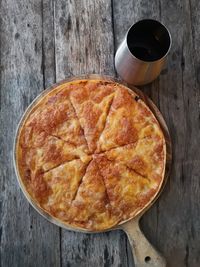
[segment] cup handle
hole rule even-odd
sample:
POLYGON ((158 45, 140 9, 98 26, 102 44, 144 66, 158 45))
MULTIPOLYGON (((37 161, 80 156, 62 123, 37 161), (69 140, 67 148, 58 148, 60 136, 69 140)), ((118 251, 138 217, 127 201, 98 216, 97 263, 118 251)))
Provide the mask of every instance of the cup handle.
POLYGON ((138 219, 132 220, 122 225, 122 228, 126 233, 130 243, 134 259, 135 265, 135 267, 166 267, 166 261, 154 247, 150 244, 142 232, 139 226, 139 217, 138 219))

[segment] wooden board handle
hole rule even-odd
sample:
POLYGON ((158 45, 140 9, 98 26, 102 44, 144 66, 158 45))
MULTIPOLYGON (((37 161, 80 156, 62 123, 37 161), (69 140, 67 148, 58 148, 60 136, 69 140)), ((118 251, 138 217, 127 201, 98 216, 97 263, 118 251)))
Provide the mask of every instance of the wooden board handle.
POLYGON ((135 267, 166 267, 166 262, 165 260, 148 241, 140 229, 139 224, 139 219, 135 219, 137 220, 132 220, 122 225, 122 228, 126 233, 128 237, 131 246, 135 264, 135 267))

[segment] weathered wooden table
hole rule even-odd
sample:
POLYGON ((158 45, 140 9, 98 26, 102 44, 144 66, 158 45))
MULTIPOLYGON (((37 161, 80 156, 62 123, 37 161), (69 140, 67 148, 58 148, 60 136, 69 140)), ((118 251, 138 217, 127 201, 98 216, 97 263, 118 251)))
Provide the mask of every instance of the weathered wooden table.
POLYGON ((167 65, 158 79, 153 84, 140 88, 149 95, 161 110, 170 129, 173 145, 173 163, 171 176, 161 197, 142 219, 141 226, 149 240, 160 250, 167 259, 169 267, 200 267, 200 110, 200 18, 199 14, 200 6, 200 1, 196 0, 168 1, 128 0, 3 0, 0 3, 0 87, 1 91, 0 146, 0 266, 4 267, 31 266, 43 267, 70 266, 74 267, 123 266, 133 266, 133 260, 125 233, 118 231, 102 234, 90 235, 70 232, 59 228, 48 222, 35 212, 25 199, 17 183, 13 168, 12 155, 13 141, 17 123, 29 103, 45 88, 57 81, 69 76, 84 73, 102 73, 116 76, 113 61, 116 48, 130 25, 137 20, 143 18, 155 18, 166 24, 172 33, 173 44, 167 65))

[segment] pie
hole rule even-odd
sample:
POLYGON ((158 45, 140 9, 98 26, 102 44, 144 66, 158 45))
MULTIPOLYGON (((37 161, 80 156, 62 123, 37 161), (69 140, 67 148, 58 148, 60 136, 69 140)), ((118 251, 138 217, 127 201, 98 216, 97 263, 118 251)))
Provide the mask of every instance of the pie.
POLYGON ((35 204, 51 216, 67 225, 93 231, 108 229, 138 214, 155 198, 162 184, 165 170, 166 152, 165 139, 159 124, 152 112, 137 94, 124 86, 109 80, 85 79, 62 83, 40 97, 32 107, 21 124, 18 135, 16 150, 17 154, 16 161, 21 181, 26 191, 35 204))

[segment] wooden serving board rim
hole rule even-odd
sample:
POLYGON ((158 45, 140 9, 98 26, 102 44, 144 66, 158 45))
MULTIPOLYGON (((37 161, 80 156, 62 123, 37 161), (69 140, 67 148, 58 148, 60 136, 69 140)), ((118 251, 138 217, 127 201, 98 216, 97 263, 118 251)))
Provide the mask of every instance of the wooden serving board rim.
MULTIPOLYGON (((126 83, 117 78, 112 77, 108 75, 96 74, 83 74, 78 76, 72 76, 55 83, 41 92, 30 104, 26 109, 18 123, 15 135, 13 147, 13 162, 16 175, 18 182, 23 193, 28 201, 37 212, 44 217, 49 221, 54 224, 65 229, 77 232, 92 233, 97 233, 109 231, 119 229, 123 229, 123 225, 133 220, 139 221, 142 215, 153 205, 160 195, 165 185, 170 172, 171 166, 172 155, 171 140, 168 128, 162 115, 156 106, 151 99, 147 96, 140 90, 138 88, 130 89, 126 83), (67 83, 72 83, 81 80, 103 80, 112 82, 117 83, 122 86, 132 94, 135 92, 147 106, 153 114, 158 122, 161 128, 164 135, 166 152, 164 173, 159 188, 156 193, 143 208, 138 210, 134 216, 110 228, 97 231, 93 231, 82 228, 76 227, 68 224, 55 217, 54 217, 44 210, 35 202, 27 191, 21 178, 19 172, 17 164, 17 156, 18 138, 22 127, 28 118, 30 114, 38 105, 43 98, 49 94, 58 87, 67 83)), ((63 89, 62 88, 58 89, 58 91, 63 89)))

